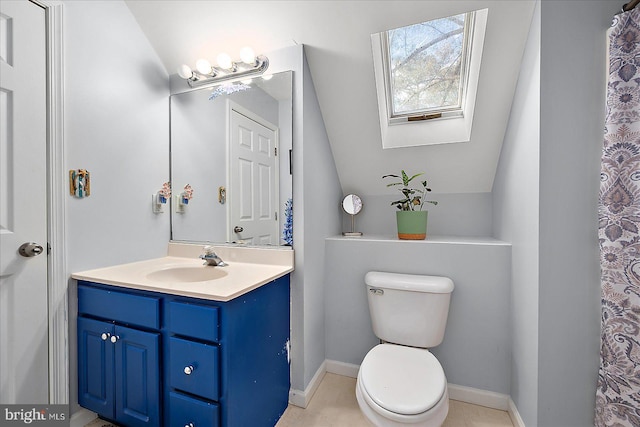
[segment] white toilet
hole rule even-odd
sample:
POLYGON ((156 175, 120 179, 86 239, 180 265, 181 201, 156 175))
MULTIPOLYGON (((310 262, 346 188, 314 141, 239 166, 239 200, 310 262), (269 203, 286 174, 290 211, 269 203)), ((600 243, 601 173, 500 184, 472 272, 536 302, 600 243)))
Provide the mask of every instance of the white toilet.
POLYGON ((446 377, 438 360, 427 349, 439 345, 443 340, 448 313, 451 293, 454 287, 452 280, 446 277, 400 274, 381 272, 368 272, 365 277, 370 311, 374 334, 384 342, 369 351, 361 364, 356 385, 356 396, 361 410, 371 423, 380 427, 410 426, 440 427, 448 414, 448 394, 446 377))

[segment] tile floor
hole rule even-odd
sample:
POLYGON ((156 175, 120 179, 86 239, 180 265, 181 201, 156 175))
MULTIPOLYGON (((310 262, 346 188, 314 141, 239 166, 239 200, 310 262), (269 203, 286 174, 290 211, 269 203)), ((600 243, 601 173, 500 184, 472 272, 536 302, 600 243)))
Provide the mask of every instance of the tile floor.
MULTIPOLYGON (((372 427, 360 412, 355 395, 355 379, 348 377, 327 373, 324 377, 310 403, 306 409, 290 405, 275 427, 372 427)), ((514 427, 507 412, 451 400, 448 417, 442 427, 514 427)), ((103 420, 97 419, 84 427, 118 427, 103 420)))
MULTIPOLYGON (((367 427, 371 426, 359 410, 355 394, 355 379, 348 377, 327 373, 321 383, 311 401, 306 409, 290 405, 275 427, 367 427)), ((457 401, 450 400, 449 414, 442 427, 514 427, 507 412, 457 401)))

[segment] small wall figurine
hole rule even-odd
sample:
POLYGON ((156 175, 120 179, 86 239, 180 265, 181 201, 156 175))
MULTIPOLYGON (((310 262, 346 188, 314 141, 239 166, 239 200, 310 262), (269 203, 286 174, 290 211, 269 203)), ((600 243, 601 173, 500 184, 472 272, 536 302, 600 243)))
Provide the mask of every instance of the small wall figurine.
POLYGON ((87 170, 83 169, 79 169, 75 170, 69 170, 70 190, 70 194, 78 198, 82 198, 90 196, 90 174, 87 170))

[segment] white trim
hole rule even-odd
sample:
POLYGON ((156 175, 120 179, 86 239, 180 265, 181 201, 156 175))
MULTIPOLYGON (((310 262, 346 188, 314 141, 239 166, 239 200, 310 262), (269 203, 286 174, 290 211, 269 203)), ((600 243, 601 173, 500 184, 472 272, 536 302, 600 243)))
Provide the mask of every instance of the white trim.
POLYGON ((56 0, 36 0, 46 11, 47 55, 47 88, 48 168, 48 179, 48 240, 51 250, 48 261, 48 311, 49 333, 49 399, 51 404, 69 404, 68 313, 68 298, 67 294, 68 282, 66 267, 65 230, 65 202, 64 145, 64 81, 63 58, 63 4, 56 0))
POLYGON ((360 366, 358 365, 327 359, 325 360, 326 366, 326 372, 344 376, 353 378, 357 378, 360 366))
POLYGON ((478 405, 500 410, 507 411, 509 407, 509 397, 508 395, 480 389, 457 385, 449 383, 448 386, 450 400, 451 399, 478 405))
POLYGON ((83 427, 99 417, 97 414, 88 410, 82 407, 81 409, 74 413, 70 418, 70 427, 83 427))
POLYGON ((509 397, 508 408, 508 412, 513 423, 514 427, 526 427, 525 424, 518 411, 514 401, 510 398, 509 397))
POLYGON ((290 389, 289 394, 289 404, 303 408, 307 407, 311 399, 317 390, 327 370, 326 367, 328 362, 324 361, 320 366, 307 386, 304 391, 294 389, 290 389))

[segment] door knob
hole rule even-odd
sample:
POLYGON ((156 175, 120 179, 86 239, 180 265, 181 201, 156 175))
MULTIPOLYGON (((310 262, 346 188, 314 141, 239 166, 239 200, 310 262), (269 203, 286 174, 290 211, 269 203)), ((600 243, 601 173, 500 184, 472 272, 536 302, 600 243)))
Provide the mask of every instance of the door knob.
POLYGON ((195 369, 193 365, 188 365, 190 366, 186 366, 183 371, 186 375, 190 375, 195 369))
POLYGON ((40 245, 36 243, 32 242, 28 242, 21 245, 18 250, 19 254, 24 257, 34 257, 44 252, 44 248, 40 245))
POLYGON ((103 333, 101 334, 101 338, 104 342, 105 341, 111 337, 111 334, 109 333, 103 333))
POLYGON ((112 335, 110 338, 110 340, 112 343, 116 343, 120 338, 120 337, 116 335, 112 335))
POLYGON ((235 233, 239 233, 243 232, 243 227, 239 226, 235 226, 233 230, 235 233))

